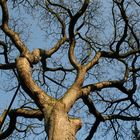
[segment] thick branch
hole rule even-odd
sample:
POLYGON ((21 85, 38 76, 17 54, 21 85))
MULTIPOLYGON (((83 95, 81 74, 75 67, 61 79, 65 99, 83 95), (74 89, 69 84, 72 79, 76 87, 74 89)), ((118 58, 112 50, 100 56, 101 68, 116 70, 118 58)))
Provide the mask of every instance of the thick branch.
POLYGON ((102 57, 110 58, 114 58, 118 59, 122 58, 126 58, 132 55, 136 55, 135 54, 140 52, 140 49, 134 49, 136 50, 132 50, 125 52, 127 53, 122 53, 118 54, 115 52, 113 52, 101 51, 102 55, 102 57))
MULTIPOLYGON (((16 116, 13 114, 9 114, 10 120, 8 128, 4 131, 5 132, 0 133, 0 139, 4 139, 11 135, 15 128, 16 124, 16 116)), ((4 114, 7 112, 5 110, 4 114)), ((1 120, 4 118, 0 118, 1 120)), ((5 115, 3 115, 3 116, 4 116, 5 115)))
POLYGON ((131 92, 131 88, 130 90, 126 89, 123 85, 124 81, 122 80, 118 81, 120 80, 116 81, 118 80, 114 81, 105 81, 94 84, 91 84, 86 86, 82 88, 83 95, 87 95, 91 93, 89 92, 99 91, 105 88, 116 88, 123 92, 124 93, 128 95, 131 94, 132 90, 131 92))
POLYGON ((2 45, 4 50, 3 54, 5 58, 5 63, 8 63, 8 55, 7 57, 8 48, 7 44, 3 41, 0 40, 0 45, 2 45))
POLYGON ((90 69, 95 65, 96 65, 101 57, 101 54, 103 53, 99 52, 98 52, 92 60, 87 64, 82 67, 86 67, 84 68, 88 70, 90 69))
POLYGON ((76 43, 75 39, 74 30, 75 25, 79 18, 83 15, 87 8, 89 4, 89 0, 85 0, 82 7, 81 8, 75 15, 71 18, 69 28, 69 34, 70 44, 69 55, 69 59, 71 63, 73 66, 74 67, 77 69, 79 69, 80 65, 77 61, 74 54, 74 50, 76 43))
POLYGON ((40 109, 44 108, 45 105, 50 103, 48 102, 50 101, 51 102, 53 99, 48 95, 39 87, 36 84, 32 79, 31 71, 30 66, 30 64, 27 59, 23 57, 18 57, 20 58, 17 58, 16 62, 16 66, 18 71, 19 79, 20 77, 20 82, 23 88, 28 95, 33 99, 40 109))
POLYGON ((91 129, 89 133, 89 134, 85 140, 91 140, 93 136, 97 130, 98 127, 100 123, 101 122, 97 119, 96 119, 92 127, 91 128, 91 129))
POLYGON ((67 113, 71 108, 77 99, 81 96, 82 96, 82 93, 81 88, 83 84, 86 72, 86 70, 84 69, 80 69, 78 72, 77 76, 74 83, 68 90, 60 100, 61 101, 65 104, 66 110, 67 113))
POLYGON ((47 67, 43 70, 48 71, 55 72, 56 71, 60 71, 67 72, 71 72, 75 69, 73 68, 67 68, 61 67, 53 68, 47 67))
POLYGON ((7 2, 6 4, 7 0, 1 0, 0 3, 0 5, 2 9, 2 23, 1 28, 4 32, 5 34, 9 36, 17 48, 20 52, 20 53, 24 53, 29 51, 28 50, 25 45, 22 41, 18 34, 19 33, 14 32, 13 30, 9 28, 8 24, 9 16, 7 4, 7 2))
MULTIPOLYGON (((0 133, 0 139, 4 139, 11 135, 14 130, 16 125, 16 121, 17 117, 32 118, 32 119, 35 118, 41 120, 43 119, 43 115, 41 111, 39 110, 29 110, 21 108, 22 109, 17 109, 11 110, 8 114, 10 118, 10 122, 8 127, 4 132, 0 133)), ((2 115, 0 118, 0 122, 1 124, 4 115, 2 115)), ((3 114, 5 114, 6 112, 5 110, 3 114)))
POLYGON ((136 5, 140 7, 140 2, 138 2, 135 0, 133 1, 137 4, 136 5))
POLYGON ((116 52, 119 53, 121 44, 125 41, 125 39, 127 36, 128 24, 125 24, 124 31, 124 32, 121 38, 118 42, 116 46, 116 52))
POLYGON ((22 108, 18 108, 20 109, 15 109, 10 111, 10 115, 11 113, 17 116, 18 117, 31 118, 36 118, 40 120, 44 119, 43 118, 43 115, 41 111, 38 109, 29 110, 22 108))
POLYGON ((104 121, 104 119, 100 112, 97 110, 91 99, 87 96, 83 96, 82 98, 85 105, 87 105, 88 108, 90 113, 94 115, 96 118, 97 119, 100 121, 104 121))
POLYGON ((16 64, 14 63, 11 63, 7 64, 0 64, 0 69, 6 70, 15 69, 16 68, 16 64))

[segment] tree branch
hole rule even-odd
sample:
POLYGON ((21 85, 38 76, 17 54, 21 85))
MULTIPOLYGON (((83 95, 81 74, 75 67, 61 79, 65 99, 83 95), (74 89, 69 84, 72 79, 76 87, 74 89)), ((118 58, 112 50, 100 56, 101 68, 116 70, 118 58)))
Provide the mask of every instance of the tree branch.
POLYGON ((83 68, 84 66, 87 71, 93 67, 95 65, 96 65, 101 57, 102 53, 101 52, 97 52, 99 53, 96 53, 95 57, 88 63, 85 65, 83 65, 83 68))
POLYGON ((121 81, 105 81, 94 84, 91 84, 83 87, 82 89, 83 95, 87 95, 91 93, 89 92, 99 91, 105 88, 110 88, 108 87, 112 88, 111 87, 117 88, 123 92, 127 94, 128 94, 128 90, 124 87, 123 86, 124 81, 120 80, 121 81))
POLYGON ((14 63, 10 63, 6 64, 0 64, 0 69, 6 70, 15 69, 16 68, 16 64, 14 63))
MULTIPOLYGON (((15 128, 16 124, 16 116, 13 114, 9 114, 10 120, 8 128, 4 131, 5 132, 0 133, 0 139, 4 139, 11 135, 13 132, 15 128)), ((4 115, 6 112, 5 110, 4 115)), ((3 119, 2 117, 1 119, 3 119)))
MULTIPOLYGON (((43 115, 41 111, 39 110, 29 110, 21 108, 19 109, 10 110, 8 114, 10 118, 10 122, 8 127, 4 132, 0 133, 0 139, 4 139, 11 135, 13 132, 15 128, 16 124, 17 117, 31 118, 34 119, 32 118, 39 119, 41 121, 43 119, 43 115)), ((3 113, 3 114, 0 118, 0 123, 2 122, 3 118, 5 115, 3 115, 7 112, 6 109, 3 113)))
POLYGON ((67 8, 63 5, 57 4, 59 3, 54 3, 49 0, 47 0, 47 1, 50 5, 58 7, 63 9, 68 13, 70 17, 72 17, 72 13, 71 13, 70 9, 67 8))
POLYGON ((18 33, 15 32, 11 29, 10 29, 8 25, 9 17, 8 9, 7 4, 7 0, 1 0, 0 3, 0 5, 2 9, 2 23, 1 28, 7 36, 9 36, 11 40, 12 40, 16 47, 20 52, 21 53, 29 52, 29 51, 26 47, 25 45, 22 41, 18 34, 18 33))
MULTIPOLYGON (((47 3, 47 2, 46 0, 46 5, 45 9, 47 9, 51 14, 55 16, 61 25, 62 29, 62 35, 65 36, 66 36, 66 25, 64 21, 62 19, 58 13, 56 13, 52 8, 51 9, 47 3)), ((48 0, 49 4, 50 4, 54 6, 59 6, 57 4, 53 4, 49 1, 48 0)))
POLYGON ((65 35, 60 39, 59 39, 57 43, 56 43, 54 47, 47 51, 46 49, 45 53, 46 57, 51 57, 51 55, 55 53, 61 46, 62 45, 68 40, 66 35, 65 35))
POLYGON ((85 0, 80 10, 71 18, 69 26, 69 36, 70 42, 69 55, 69 59, 71 63, 73 66, 74 67, 77 69, 79 69, 80 65, 81 66, 77 61, 74 54, 74 50, 76 43, 75 39, 74 30, 75 25, 79 18, 83 15, 87 8, 89 4, 89 0, 85 0))
POLYGON ((87 105, 88 108, 90 113, 94 115, 96 118, 97 119, 100 121, 104 121, 104 119, 101 114, 96 108, 91 99, 87 96, 83 96, 82 99, 85 105, 87 105))
POLYGON ((137 117, 129 116, 131 117, 120 115, 116 115, 118 114, 114 115, 110 115, 104 116, 104 119, 107 120, 117 119, 127 121, 132 121, 137 120, 135 121, 140 121, 140 117, 136 116, 137 117))
POLYGON ((91 128, 90 132, 89 133, 89 134, 85 140, 91 140, 93 136, 97 130, 98 126, 100 125, 100 121, 97 119, 96 119, 92 127, 91 128))
POLYGON ((33 80, 32 78, 30 64, 27 59, 23 57, 18 57, 16 61, 16 65, 18 73, 20 80, 21 85, 27 94, 34 100, 37 105, 41 110, 48 104, 56 100, 53 99, 53 98, 48 95, 38 86, 36 84, 33 80))

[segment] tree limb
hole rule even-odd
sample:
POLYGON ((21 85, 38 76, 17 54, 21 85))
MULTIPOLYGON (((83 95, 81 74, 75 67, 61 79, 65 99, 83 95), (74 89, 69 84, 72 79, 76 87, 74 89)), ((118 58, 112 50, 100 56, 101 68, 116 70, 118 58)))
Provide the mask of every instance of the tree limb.
MULTIPOLYGON (((21 108, 19 109, 10 110, 8 114, 10 118, 9 126, 8 127, 4 132, 0 133, 0 139, 4 139, 11 135, 12 134, 14 130, 16 125, 17 117, 31 118, 34 119, 32 118, 39 119, 41 121, 43 119, 43 115, 41 111, 39 110, 29 110, 21 108)), ((4 115, 2 115, 0 118, 0 123, 2 122, 4 115)), ((7 111, 6 109, 3 114, 5 114, 7 111)))
POLYGON ((20 52, 20 53, 24 53, 29 51, 25 45, 22 41, 18 34, 18 33, 15 32, 11 29, 10 29, 8 25, 9 17, 8 9, 7 4, 7 0, 1 0, 0 3, 0 5, 2 9, 2 23, 1 28, 7 36, 9 36, 17 48, 20 52))
POLYGON ((76 43, 75 39, 74 30, 75 25, 79 18, 83 15, 87 8, 89 4, 89 0, 85 0, 80 10, 73 16, 72 17, 70 20, 69 29, 69 36, 70 42, 69 55, 69 59, 71 63, 73 66, 74 67, 77 69, 79 69, 80 65, 81 66, 77 61, 74 54, 74 50, 76 43))

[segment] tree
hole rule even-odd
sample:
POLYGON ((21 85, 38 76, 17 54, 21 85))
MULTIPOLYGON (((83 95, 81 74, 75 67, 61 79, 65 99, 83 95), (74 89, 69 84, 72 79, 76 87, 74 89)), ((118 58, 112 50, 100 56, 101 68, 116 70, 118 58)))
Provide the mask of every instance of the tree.
MULTIPOLYGON (((78 131, 82 126, 83 119, 87 127, 83 130, 85 134, 86 140, 92 139, 97 129, 106 130, 99 127, 101 126, 107 129, 104 133, 110 130, 114 131, 114 138, 118 139, 125 135, 127 131, 123 131, 130 121, 140 121, 139 88, 139 81, 140 67, 139 63, 140 41, 140 3, 136 0, 113 0, 109 3, 96 0, 74 0, 70 1, 60 0, 52 1, 54 0, 36 0, 32 1, 28 0, 15 0, 11 1, 5 0, 0 0, 1 12, 1 31, 0 40, 1 60, 0 67, 3 78, 1 84, 7 85, 6 82, 10 83, 5 91, 15 92, 15 95, 8 110, 5 110, 0 117, 1 128, 8 114, 10 122, 6 123, 0 135, 0 139, 4 139, 8 137, 13 133, 14 140, 19 137, 21 132, 24 139, 29 131, 37 135, 38 134, 34 129, 41 126, 38 124, 34 125, 34 118, 42 122, 49 140, 62 140, 67 139, 74 140, 78 131), (47 46, 43 49, 41 41, 39 47, 35 48, 31 51, 29 43, 31 33, 29 30, 31 21, 38 22, 38 26, 47 38, 43 38, 47 46), (11 109, 12 102, 17 95, 19 99, 19 102, 16 109, 11 109), (25 19, 21 14, 26 14, 25 19), (30 125, 28 119, 32 120, 30 125), (127 125, 123 124, 127 121, 127 125)), ((80 136, 83 137, 82 131, 80 136)))

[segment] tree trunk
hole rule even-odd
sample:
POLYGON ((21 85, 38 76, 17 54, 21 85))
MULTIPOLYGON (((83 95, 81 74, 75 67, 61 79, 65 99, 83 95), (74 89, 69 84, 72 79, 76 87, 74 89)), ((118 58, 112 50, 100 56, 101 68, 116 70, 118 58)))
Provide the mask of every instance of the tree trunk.
POLYGON ((61 106, 63 104, 55 105, 49 114, 48 113, 47 109, 46 111, 47 113, 45 115, 45 123, 46 131, 48 135, 48 139, 51 140, 76 140, 76 134, 79 129, 80 129, 82 124, 80 119, 76 118, 72 118, 68 117, 68 115, 69 114, 65 113, 65 109, 61 106))

